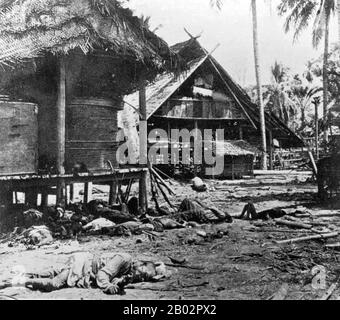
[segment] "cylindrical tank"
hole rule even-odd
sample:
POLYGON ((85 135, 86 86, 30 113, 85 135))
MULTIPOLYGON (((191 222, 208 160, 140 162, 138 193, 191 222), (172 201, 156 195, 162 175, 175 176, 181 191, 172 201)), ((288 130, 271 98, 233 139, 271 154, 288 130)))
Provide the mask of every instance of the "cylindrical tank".
POLYGON ((8 101, 0 101, 0 175, 32 174, 37 173, 38 143, 38 109, 37 105, 32 103, 8 101))
POLYGON ((118 146, 116 139, 116 135, 118 128, 118 118, 117 120, 118 111, 123 107, 122 103, 114 102, 112 100, 95 98, 87 99, 76 98, 67 106, 66 115, 66 152, 65 156, 66 164, 66 171, 70 172, 74 166, 78 164, 85 165, 88 170, 92 172, 105 171, 109 170, 108 159, 115 168, 117 163, 116 158, 116 153, 118 146))

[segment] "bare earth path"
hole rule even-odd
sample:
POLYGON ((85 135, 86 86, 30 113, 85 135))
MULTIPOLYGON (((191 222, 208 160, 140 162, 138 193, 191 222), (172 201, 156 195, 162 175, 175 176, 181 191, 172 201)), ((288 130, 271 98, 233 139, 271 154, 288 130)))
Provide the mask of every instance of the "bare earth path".
MULTIPOLYGON (((23 288, 8 288, 0 293, 11 295, 18 299, 153 299, 268 299, 280 289, 283 284, 288 284, 288 291, 284 299, 319 299, 336 280, 340 269, 338 265, 339 253, 325 248, 325 242, 316 241, 287 245, 276 245, 275 241, 304 235, 308 232, 277 227, 273 222, 261 223, 236 220, 231 224, 225 224, 214 226, 203 225, 200 229, 212 234, 221 229, 228 234, 220 239, 205 239, 197 234, 197 229, 190 229, 167 231, 152 239, 146 235, 134 236, 127 238, 112 238, 105 236, 80 237, 78 250, 94 251, 104 253, 115 251, 126 251, 138 258, 155 261, 171 262, 168 257, 186 258, 188 267, 169 267, 172 273, 171 279, 158 283, 143 283, 127 289, 125 296, 108 296, 95 289, 66 289, 50 293, 33 292, 23 288), (311 270, 320 264, 326 268, 326 286, 321 288, 313 288, 311 270)), ((274 179, 262 180, 256 185, 216 181, 209 181, 209 191, 201 194, 192 191, 189 185, 176 183, 172 186, 180 196, 171 200, 178 203, 186 197, 196 197, 206 203, 210 203, 234 215, 239 214, 244 204, 252 200, 258 210, 279 207, 297 206, 301 204, 308 204, 308 209, 314 217, 322 213, 337 213, 337 210, 322 210, 314 204, 316 188, 314 184, 302 183, 298 177, 288 183, 279 176, 274 179)), ((58 249, 44 248, 28 251, 23 248, 8 248, 7 244, 0 245, 0 276, 5 277, 17 266, 22 266, 27 270, 40 270, 66 261, 70 254, 67 250, 68 246, 61 243, 58 249)), ((325 218, 317 220, 335 226, 340 221, 339 217, 325 218)), ((337 288, 331 299, 335 299, 340 292, 337 288)), ((331 244, 339 239, 329 239, 331 244)))

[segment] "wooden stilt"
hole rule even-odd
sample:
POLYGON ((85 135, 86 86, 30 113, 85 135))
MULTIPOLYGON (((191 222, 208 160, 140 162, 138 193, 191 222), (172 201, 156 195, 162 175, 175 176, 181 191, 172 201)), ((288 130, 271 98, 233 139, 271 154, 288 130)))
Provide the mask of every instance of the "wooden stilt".
POLYGON ((36 207, 37 205, 37 200, 38 194, 36 188, 31 188, 27 190, 26 195, 26 204, 32 207, 36 207))
POLYGON ((93 200, 92 199, 93 184, 90 182, 86 183, 85 182, 84 189, 84 203, 88 203, 93 200))
POLYGON ((56 205, 58 205, 64 207, 66 203, 65 202, 66 197, 65 195, 66 187, 65 182, 64 180, 60 180, 57 185, 57 192, 56 205))
MULTIPOLYGON (((62 56, 59 61, 59 79, 58 86, 57 111, 57 147, 56 153, 57 157, 57 168, 60 175, 65 173, 64 165, 65 157, 65 140, 66 128, 65 124, 66 118, 66 69, 65 60, 62 56)), ((57 203, 65 203, 65 183, 62 182, 57 185, 57 203)))
POLYGON ((74 202, 74 184, 70 184, 69 188, 70 186, 70 193, 69 198, 70 202, 74 202))
MULTIPOLYGON (((147 171, 143 172, 142 173, 139 182, 139 203, 142 211, 146 211, 148 207, 147 190, 147 171)), ((140 82, 139 97, 139 104, 141 117, 141 121, 147 122, 146 96, 146 83, 144 79, 143 78, 140 82)), ((145 156, 146 153, 147 156, 147 136, 145 137, 141 137, 140 141, 141 141, 146 145, 140 145, 141 156, 145 156)), ((147 135, 147 132, 144 133, 147 135)))
POLYGON ((48 205, 48 191, 44 189, 41 194, 41 206, 42 208, 46 208, 48 205))
POLYGON ((139 181, 139 199, 140 207, 144 213, 146 211, 148 207, 147 194, 147 172, 143 172, 141 177, 139 181))
POLYGON ((114 181, 112 181, 110 185, 109 198, 109 205, 113 205, 116 204, 117 200, 117 183, 115 179, 114 181))
POLYGON ((69 198, 68 193, 69 186, 67 185, 65 185, 65 205, 67 206, 69 202, 69 198))
POLYGON ((124 197, 124 201, 122 202, 127 203, 128 201, 130 196, 132 185, 134 181, 134 179, 130 179, 129 182, 128 187, 127 185, 126 191, 124 197))

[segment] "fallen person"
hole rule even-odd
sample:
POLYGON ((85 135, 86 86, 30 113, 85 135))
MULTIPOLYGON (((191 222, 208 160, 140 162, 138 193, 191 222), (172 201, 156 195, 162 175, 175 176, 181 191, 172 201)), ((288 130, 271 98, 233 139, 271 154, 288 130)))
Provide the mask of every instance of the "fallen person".
POLYGON ((216 208, 206 206, 199 202, 198 200, 192 201, 188 199, 184 199, 179 208, 179 212, 175 216, 179 222, 183 221, 187 222, 191 221, 196 222, 200 224, 211 223, 216 223, 225 222, 232 223, 232 217, 227 213, 223 212, 216 208))
POLYGON ((162 216, 156 217, 146 214, 140 217, 140 221, 145 224, 151 224, 154 226, 154 230, 158 232, 162 232, 165 230, 169 230, 176 229, 185 228, 185 224, 183 222, 182 224, 172 219, 167 216, 162 216))
POLYGON ((27 243, 32 245, 39 246, 50 244, 53 242, 53 238, 51 230, 46 226, 33 226, 24 232, 23 235, 27 240, 27 243))
POLYGON ((88 210, 91 215, 93 215, 96 219, 99 218, 103 218, 107 219, 116 224, 119 224, 131 221, 136 221, 136 220, 135 216, 131 215, 127 210, 118 211, 113 209, 108 205, 105 202, 97 200, 93 200, 95 201, 91 201, 88 205, 88 210))
POLYGON ((153 281, 158 281, 167 275, 164 263, 157 263, 133 260, 129 254, 125 253, 116 253, 108 257, 100 256, 96 256, 89 253, 78 253, 71 257, 67 264, 60 268, 56 268, 48 271, 37 274, 31 273, 26 274, 24 278, 16 283, 11 283, 11 281, 7 281, 8 286, 23 285, 28 288, 45 292, 50 292, 65 288, 86 288, 95 287, 100 288, 105 294, 122 294, 124 291, 124 286, 130 283, 153 281))
POLYGON ((287 214, 283 209, 277 208, 267 210, 259 212, 257 212, 255 207, 253 203, 250 202, 244 207, 242 212, 238 219, 251 220, 265 220, 281 218, 287 214))
POLYGON ((98 218, 89 223, 84 226, 83 225, 83 230, 89 232, 96 232, 100 231, 105 228, 111 228, 115 226, 115 223, 114 223, 107 219, 103 218, 98 218))

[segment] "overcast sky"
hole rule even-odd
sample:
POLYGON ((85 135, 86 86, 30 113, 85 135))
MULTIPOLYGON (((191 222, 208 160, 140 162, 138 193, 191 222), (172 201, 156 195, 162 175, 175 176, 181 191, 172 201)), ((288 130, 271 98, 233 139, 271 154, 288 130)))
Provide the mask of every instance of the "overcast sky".
MULTIPOLYGON (((204 31, 199 41, 209 52, 220 42, 220 47, 214 52, 214 56, 241 85, 255 84, 252 42, 252 20, 250 4, 250 0, 224 0, 225 4, 221 11, 211 8, 208 0, 130 0, 129 7, 133 9, 137 15, 151 16, 151 29, 161 26, 156 33, 171 45, 189 39, 183 29, 185 26, 194 36, 204 31)), ((307 61, 319 57, 322 53, 322 44, 318 50, 313 49, 311 43, 311 31, 309 30, 303 33, 298 42, 293 44, 293 34, 284 34, 283 29, 284 20, 278 17, 276 9, 279 0, 258 0, 258 12, 261 59, 264 82, 270 82, 270 67, 276 61, 281 62, 290 67, 295 73, 302 72, 307 61)), ((337 38, 336 18, 333 18, 331 29, 331 41, 335 42, 337 38)))

